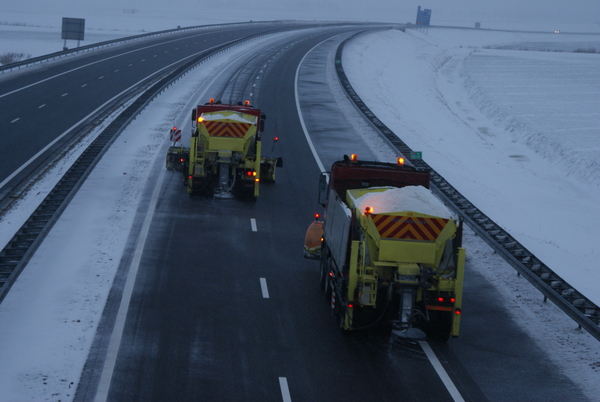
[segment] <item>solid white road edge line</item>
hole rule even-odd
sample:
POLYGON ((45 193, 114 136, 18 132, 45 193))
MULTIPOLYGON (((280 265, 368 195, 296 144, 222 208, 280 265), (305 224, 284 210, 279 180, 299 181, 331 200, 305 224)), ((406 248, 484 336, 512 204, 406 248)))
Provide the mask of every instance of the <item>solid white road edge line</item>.
MULTIPOLYGON (((421 346, 440 378, 453 398, 455 402, 464 402, 464 400, 454 384, 437 358, 437 357, 427 342, 420 341, 421 346)), ((305 59, 311 51, 323 43, 323 41, 309 50, 302 59, 297 67, 294 86, 296 103, 299 119, 309 146, 312 152, 316 162, 322 172, 326 172, 310 138, 310 136, 306 128, 301 111, 298 95, 298 80, 300 68, 305 59)), ((280 379, 280 384, 282 378, 285 380, 282 376, 280 379)), ((286 389, 287 387, 287 380, 286 382, 286 389)))
POLYGON ((297 111, 303 131, 307 140, 309 146, 317 164, 321 172, 325 172, 326 171, 319 157, 310 137, 305 124, 301 110, 298 95, 298 84, 299 70, 305 59, 311 51, 326 41, 323 41, 312 48, 308 51, 299 63, 296 72, 294 86, 297 111))
POLYGON ((460 393, 452 381, 443 367, 441 363, 433 351, 428 343, 424 341, 418 341, 421 347, 430 361, 435 370, 447 389, 451 396, 455 402, 464 402, 464 400, 460 393))
POLYGON ((135 251, 128 276, 125 285, 115 324, 108 347, 107 355, 102 372, 95 398, 95 402, 103 402, 107 401, 108 394, 124 329, 127 314, 133 290, 143 251, 158 200, 160 191, 164 180, 166 169, 161 169, 159 177, 155 185, 149 207, 143 223, 139 239, 136 245, 135 251))
MULTIPOLYGON (((108 347, 107 354, 95 398, 95 402, 106 402, 114 370, 124 328, 126 318, 133 289, 143 250, 158 199, 159 194, 162 187, 165 176, 166 169, 161 169, 158 179, 155 184, 149 207, 144 220, 139 238, 136 244, 135 253, 130 268, 116 320, 108 347)), ((203 92, 197 97, 199 99, 205 96, 207 89, 211 87, 221 74, 216 74, 203 92)))
POLYGON ((279 381, 282 397, 284 402, 291 402, 291 398, 290 394, 286 377, 279 377, 279 381))
POLYGON ((250 219, 251 223, 251 227, 253 232, 257 232, 257 230, 256 219, 252 218, 250 219))
POLYGON ((260 281, 263 298, 269 298, 269 294, 267 285, 266 280, 266 278, 260 278, 260 281))

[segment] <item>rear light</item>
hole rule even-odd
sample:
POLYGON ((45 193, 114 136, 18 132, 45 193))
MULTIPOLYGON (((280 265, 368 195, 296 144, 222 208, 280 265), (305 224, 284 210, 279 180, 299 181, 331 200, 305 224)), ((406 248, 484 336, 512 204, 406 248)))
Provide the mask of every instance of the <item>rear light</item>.
POLYGON ((261 180, 257 178, 255 180, 256 184, 257 183, 261 180))
POLYGON ((437 302, 442 303, 455 303, 456 299, 453 297, 446 298, 444 297, 439 296, 436 298, 437 302))
POLYGON ((454 312, 455 312, 456 315, 461 315, 461 308, 456 308, 454 312))
POLYGON ((353 308, 354 307, 353 303, 348 303, 348 308, 353 308))

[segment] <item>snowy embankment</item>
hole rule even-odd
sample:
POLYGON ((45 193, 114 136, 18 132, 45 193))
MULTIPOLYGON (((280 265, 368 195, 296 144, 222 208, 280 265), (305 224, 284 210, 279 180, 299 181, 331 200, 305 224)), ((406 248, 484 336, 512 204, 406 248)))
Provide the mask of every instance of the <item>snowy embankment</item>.
POLYGON ((361 36, 347 47, 344 57, 344 66, 354 88, 379 118, 415 150, 423 152, 423 158, 484 212, 509 232, 556 272, 596 303, 600 305, 600 266, 598 259, 600 252, 600 175, 597 162, 600 158, 600 35, 533 34, 452 29, 430 29, 426 32, 409 30, 405 33, 395 30, 361 36), (598 53, 578 53, 577 49, 595 49, 598 53), (564 52, 545 51, 550 47, 564 52))

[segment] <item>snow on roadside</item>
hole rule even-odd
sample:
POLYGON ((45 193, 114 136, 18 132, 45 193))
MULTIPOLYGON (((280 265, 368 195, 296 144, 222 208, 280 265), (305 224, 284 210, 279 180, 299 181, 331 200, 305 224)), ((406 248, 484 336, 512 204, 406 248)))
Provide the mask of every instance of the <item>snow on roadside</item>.
MULTIPOLYGON (((597 201, 600 196, 594 189, 565 177, 561 170, 536 152, 527 141, 519 141, 518 132, 507 130, 489 113, 497 105, 487 104, 489 115, 472 96, 474 86, 488 96, 493 93, 494 83, 494 69, 490 70, 474 85, 468 63, 476 52, 488 55, 487 45, 502 46, 535 39, 526 35, 510 33, 469 36, 468 31, 432 30, 428 33, 390 31, 358 37, 347 46, 343 61, 345 70, 354 88, 375 114, 415 150, 422 151, 424 159, 476 204, 531 249, 554 269, 557 261, 567 261, 560 274, 589 296, 599 299, 597 285, 600 281, 600 274, 597 262, 600 211, 597 201)), ((502 295, 506 307, 520 327, 527 331, 565 374, 582 387, 591 400, 596 400, 600 394, 600 346, 597 340, 581 329, 551 302, 545 303, 540 293, 468 228, 463 239, 467 252, 467 263, 484 275, 502 295)), ((582 146, 598 147, 600 139, 596 138, 582 146)), ((518 52, 526 57, 528 52, 518 52)))
MULTIPOLYGON (((555 53, 542 52, 503 51, 484 49, 485 37, 492 46, 506 45, 516 38, 513 33, 507 33, 504 39, 496 32, 483 32, 463 30, 431 30, 427 34, 411 31, 404 33, 396 30, 361 36, 351 43, 344 55, 344 66, 357 92, 383 122, 399 135, 413 150, 422 151, 424 159, 496 222, 507 230, 573 286, 600 305, 600 268, 597 261, 600 232, 600 188, 569 174, 564 161, 558 163, 546 153, 547 137, 523 134, 533 125, 529 120, 519 120, 519 128, 497 115, 507 115, 512 102, 503 95, 518 90, 507 86, 506 76, 495 71, 497 58, 514 59, 515 70, 535 81, 522 91, 530 93, 518 106, 524 109, 526 104, 530 119, 541 124, 552 117, 545 101, 548 95, 542 88, 535 93, 530 87, 548 85, 547 75, 538 72, 535 68, 557 58, 555 53), (478 48, 469 45, 471 38, 478 48), (478 96, 482 91, 486 98, 478 96)), ((571 56, 555 73, 564 95, 577 109, 575 98, 581 88, 578 81, 564 81, 570 62, 575 69, 589 66, 590 58, 581 58, 580 54, 561 54, 561 58, 571 56)), ((561 146, 574 151, 582 147, 591 151, 600 149, 600 138, 582 130, 581 135, 571 134, 568 140, 561 140, 561 146)), ((572 113, 564 116, 554 124, 556 131, 576 126, 582 116, 572 113)), ((600 85, 600 55, 591 55, 597 68, 587 74, 594 76, 590 85, 600 85)), ((581 106, 595 103, 600 111, 600 91, 589 91, 581 106)), ((588 177, 596 174, 593 162, 584 162, 576 170, 589 169, 588 177)), ((587 126, 600 123, 600 112, 589 113, 587 126)), ((518 41, 525 42, 526 34, 518 34, 518 41)))
MULTIPOLYGON (((269 40, 261 39, 211 59, 182 78, 147 107, 118 138, 95 168, 41 245, 0 306, 0 322, 2 337, 0 344, 0 385, 2 401, 45 400, 69 400, 73 397, 110 289, 124 250, 143 191, 152 180, 149 176, 150 168, 166 151, 169 130, 174 122, 186 122, 190 111, 184 108, 208 82, 210 77, 230 63, 230 59, 269 40)), ((41 195, 52 187, 44 182, 53 178, 46 178, 38 185, 43 186, 30 191, 18 205, 4 217, 3 225, 10 221, 14 227, 20 226, 17 221, 27 218, 25 211, 34 208, 41 195)), ((58 175, 78 155, 74 154, 60 162, 50 175, 58 175)))

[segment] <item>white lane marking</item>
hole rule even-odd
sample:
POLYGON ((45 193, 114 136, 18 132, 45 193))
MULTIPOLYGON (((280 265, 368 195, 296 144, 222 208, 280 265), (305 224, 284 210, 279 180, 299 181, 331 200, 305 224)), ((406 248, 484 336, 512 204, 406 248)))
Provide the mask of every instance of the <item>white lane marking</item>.
POLYGON ((266 278, 260 278, 260 281, 263 298, 269 298, 269 294, 266 281, 266 278))
POLYGON ((46 106, 46 104, 43 104, 39 106, 38 105, 38 109, 40 109, 46 106))
POLYGON ((65 93, 60 96, 63 97, 64 97, 68 95, 68 93, 65 93))
POLYGON ((433 351, 428 343, 424 341, 418 341, 421 347, 430 361, 435 370, 442 381, 455 402, 464 402, 464 400, 460 393, 452 381, 443 367, 441 363, 433 351))
POLYGON ((298 83, 299 71, 302 64, 310 52, 318 46, 325 41, 323 41, 312 48, 307 52, 300 62, 298 66, 296 71, 295 82, 295 97, 296 101, 297 111, 301 124, 304 133, 311 151, 318 166, 321 172, 325 172, 326 171, 319 157, 308 132, 303 118, 300 106, 298 95, 298 83))
POLYGON ((137 242, 133 258, 125 285, 115 324, 109 344, 107 354, 95 399, 96 402, 105 402, 107 398, 124 329, 127 314, 135 282, 150 227, 164 179, 166 169, 162 169, 154 188, 150 204, 141 229, 140 235, 137 242))
MULTIPOLYGON (((15 118, 15 119, 10 122, 13 123, 14 123, 20 120, 20 118, 15 118)), ((1 184, 0 187, 2 187, 1 184)))
POLYGON ((84 84, 80 86, 82 87, 82 88, 87 86, 87 84, 84 84))
POLYGON ((257 232, 257 229, 256 220, 253 218, 250 219, 251 223, 251 228, 253 232, 257 232))
POLYGON ((286 377, 279 377, 279 381, 282 397, 284 402, 292 402, 287 381, 286 377))

